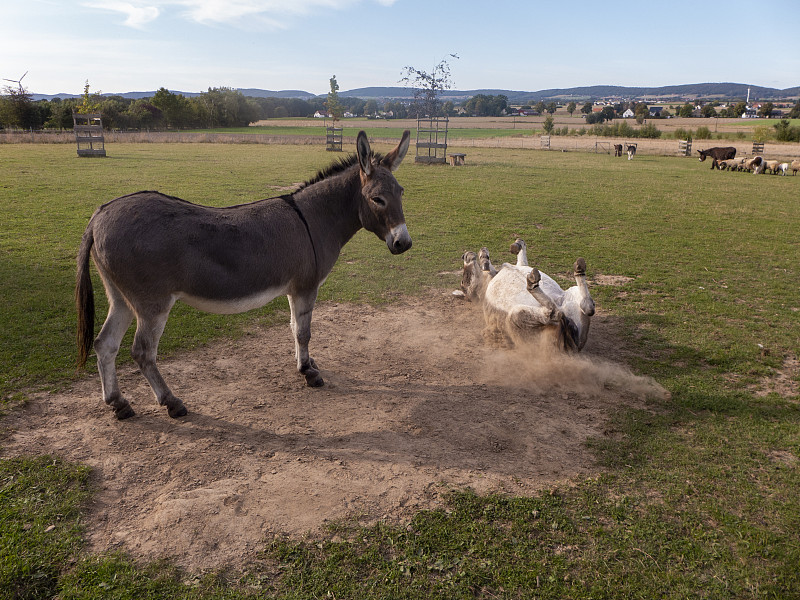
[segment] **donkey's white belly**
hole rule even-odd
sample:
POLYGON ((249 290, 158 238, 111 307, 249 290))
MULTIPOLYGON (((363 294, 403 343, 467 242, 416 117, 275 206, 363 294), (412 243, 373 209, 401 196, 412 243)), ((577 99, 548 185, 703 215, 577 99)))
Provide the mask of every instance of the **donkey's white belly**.
POLYGON ((275 298, 286 294, 288 286, 270 288, 249 296, 239 298, 223 300, 196 297, 181 293, 177 294, 177 299, 181 300, 193 307, 199 310, 206 312, 218 314, 233 314, 240 313, 259 308, 263 306, 275 298))

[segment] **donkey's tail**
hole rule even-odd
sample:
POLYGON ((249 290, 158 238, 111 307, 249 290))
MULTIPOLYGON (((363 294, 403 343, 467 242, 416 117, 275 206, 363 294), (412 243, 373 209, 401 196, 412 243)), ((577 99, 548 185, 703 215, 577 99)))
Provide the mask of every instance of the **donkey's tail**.
POLYGON ((90 273, 90 259, 91 249, 94 242, 91 224, 86 230, 83 236, 77 259, 77 269, 75 297, 78 320, 77 335, 78 353, 78 369, 84 368, 93 345, 95 310, 93 288, 90 273))

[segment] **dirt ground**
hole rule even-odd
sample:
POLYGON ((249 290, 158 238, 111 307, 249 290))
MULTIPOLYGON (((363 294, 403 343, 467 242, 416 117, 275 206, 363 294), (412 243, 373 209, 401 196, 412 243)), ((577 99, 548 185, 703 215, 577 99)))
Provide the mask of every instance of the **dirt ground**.
MULTIPOLYGON (((314 310, 312 350, 326 380, 325 388, 309 389, 295 370, 289 325, 256 329, 241 339, 220 342, 161 361, 164 376, 188 407, 189 416, 173 421, 157 403, 125 351, 120 360, 121 386, 138 415, 119 423, 102 403, 97 375, 89 376, 64 392, 35 396, 27 407, 4 418, 3 456, 51 454, 92 466, 95 492, 84 522, 90 551, 121 550, 142 561, 166 556, 193 572, 229 565, 242 568, 272 535, 319 535, 330 520, 403 522, 419 510, 439 507, 442 492, 455 487, 522 495, 597 472, 585 440, 603 436, 608 415, 619 406, 640 405, 647 396, 667 394, 655 381, 634 375, 627 369, 612 317, 598 310, 585 352, 575 356, 553 355, 531 348, 503 349, 487 345, 482 338, 482 315, 477 308, 442 289, 419 299, 383 308, 327 303, 314 310)), ((621 284, 611 276, 604 284, 621 284)))

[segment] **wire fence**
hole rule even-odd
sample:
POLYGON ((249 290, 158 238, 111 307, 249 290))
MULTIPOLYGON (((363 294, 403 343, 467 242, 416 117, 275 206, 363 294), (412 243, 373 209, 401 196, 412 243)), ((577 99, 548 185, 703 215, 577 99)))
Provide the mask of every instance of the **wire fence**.
MULTIPOLYGON (((540 135, 536 134, 477 139, 459 138, 456 133, 449 141, 453 149, 480 148, 499 148, 550 151, 595 153, 600 148, 613 148, 613 144, 637 143, 637 155, 682 156, 680 140, 673 139, 615 138, 584 135, 550 136, 549 147, 543 149, 540 135)), ((256 133, 217 133, 166 131, 107 131, 105 135, 105 144, 124 143, 205 143, 238 144, 303 145, 326 145, 326 135, 275 135, 256 133)), ((76 144, 73 130, 0 130, 0 144, 76 144)), ((753 140, 693 140, 693 149, 705 149, 717 146, 734 146, 737 150, 737 156, 753 156, 753 140)), ((772 142, 766 142, 762 155, 767 158, 786 159, 800 159, 800 144, 772 142)), ((374 139, 378 142, 396 142, 396 140, 374 139)))

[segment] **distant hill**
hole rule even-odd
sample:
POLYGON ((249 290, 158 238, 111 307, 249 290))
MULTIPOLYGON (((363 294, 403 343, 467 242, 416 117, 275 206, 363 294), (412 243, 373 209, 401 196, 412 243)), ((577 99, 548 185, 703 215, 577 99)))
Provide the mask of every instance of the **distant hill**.
MULTIPOLYGON (((445 90, 442 94, 442 98, 465 99, 479 94, 490 95, 505 95, 511 103, 528 102, 537 102, 541 100, 558 99, 585 100, 607 98, 623 98, 632 100, 653 99, 675 100, 686 98, 743 99, 747 97, 749 87, 751 100, 796 99, 800 94, 800 86, 782 90, 735 83, 700 83, 671 86, 651 87, 632 87, 604 85, 541 90, 537 91, 519 91, 499 89, 453 90, 445 90)), ((366 87, 341 92, 340 95, 368 99, 401 99, 414 97, 410 89, 402 87, 366 87)))
MULTIPOLYGON (((519 91, 499 89, 445 90, 441 97, 459 102, 479 94, 490 95, 505 95, 513 104, 537 102, 541 100, 585 100, 609 98, 636 100, 653 100, 676 101, 687 99, 718 99, 722 100, 745 99, 750 89, 750 100, 796 100, 800 95, 800 86, 789 88, 783 90, 737 83, 698 83, 671 86, 651 87, 633 87, 602 85, 529 91, 519 91)), ((365 87, 340 92, 340 96, 382 100, 401 100, 414 98, 412 90, 406 87, 365 87)), ((250 97, 265 97, 310 99, 324 96, 300 90, 286 90, 278 91, 250 88, 237 88, 241 93, 250 97)), ((103 96, 119 96, 135 99, 152 97, 156 91, 108 93, 103 96)), ((31 94, 34 100, 61 98, 79 98, 77 94, 57 94, 53 95, 31 94)), ((198 96, 201 92, 182 92, 173 90, 174 93, 190 97, 198 96)))
MULTIPOLYGON (((302 99, 316 98, 316 95, 302 90, 286 90, 278 91, 249 88, 237 88, 243 95, 251 97, 297 98, 302 99)), ((107 97, 117 96, 130 99, 134 99, 149 98, 155 96, 156 90, 151 91, 138 91, 119 93, 102 93, 101 95, 107 97)), ((65 99, 72 98, 79 98, 82 96, 78 94, 59 93, 54 95, 38 94, 32 94, 33 100, 51 100, 55 98, 65 99)), ((174 90, 169 90, 175 94, 182 95, 186 97, 195 97, 201 95, 201 92, 186 92, 174 90)))

